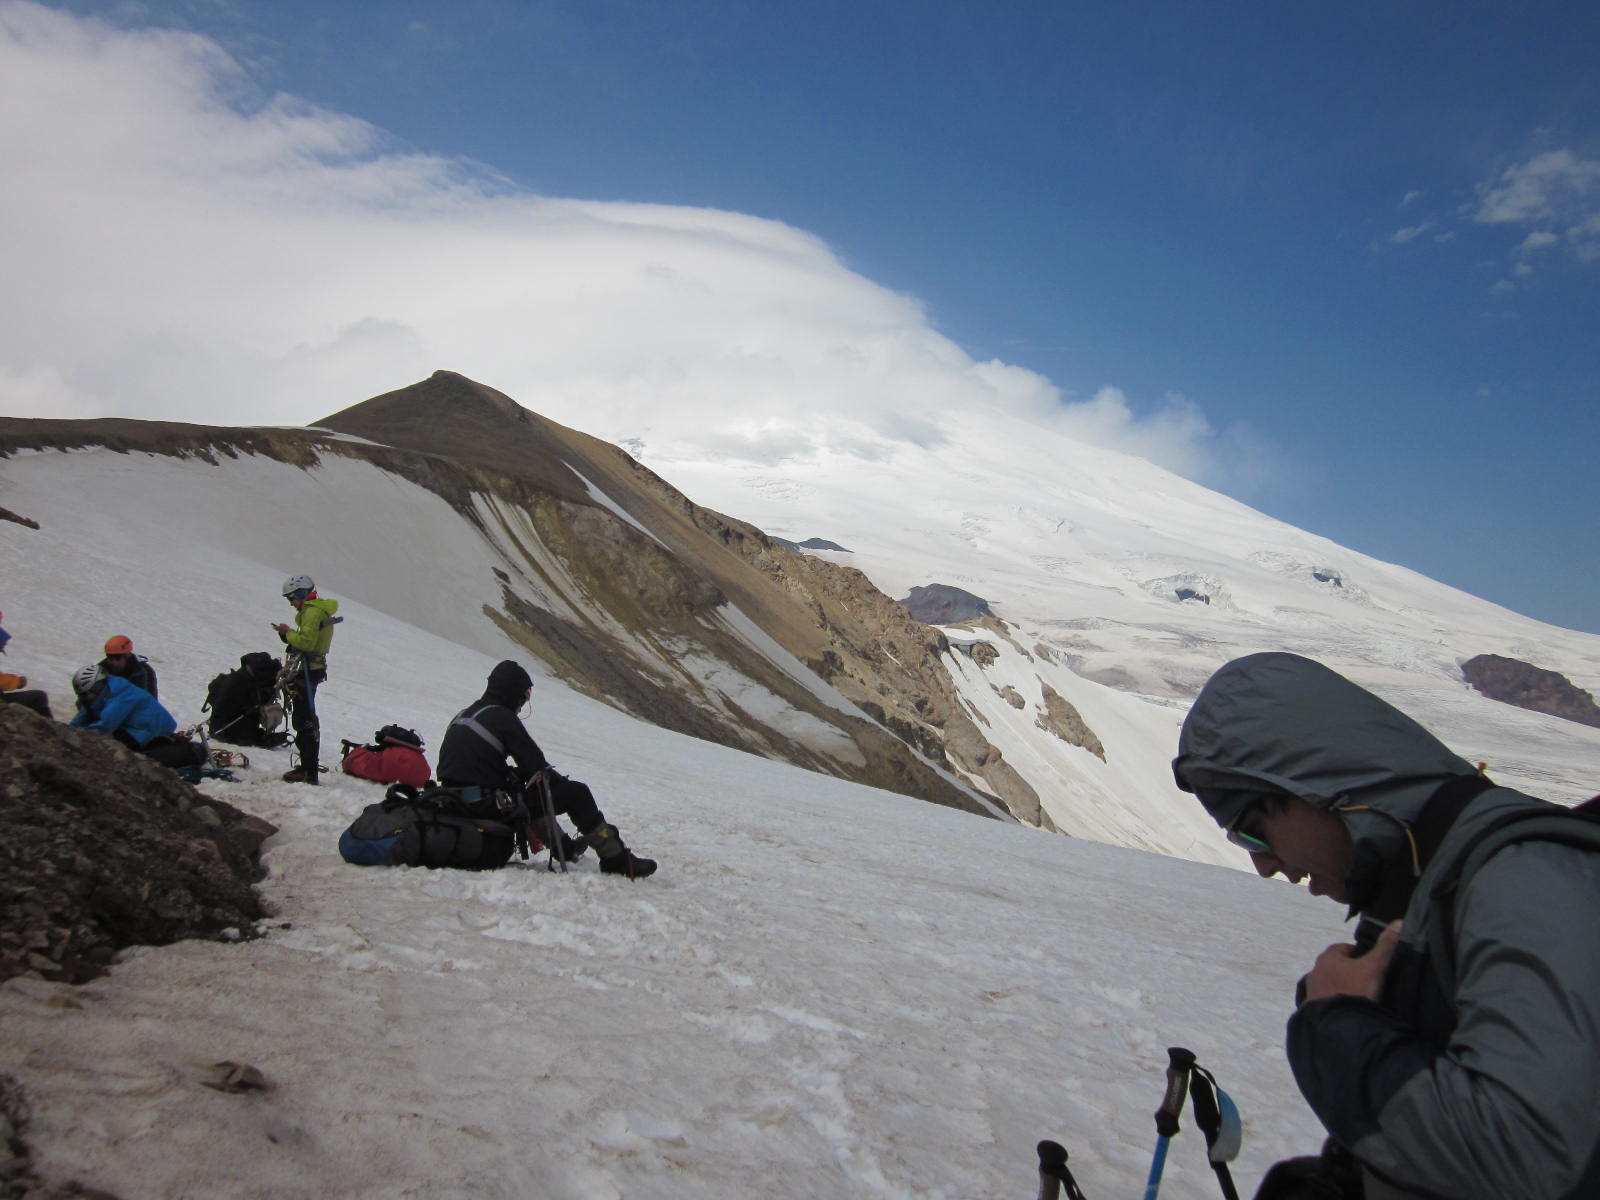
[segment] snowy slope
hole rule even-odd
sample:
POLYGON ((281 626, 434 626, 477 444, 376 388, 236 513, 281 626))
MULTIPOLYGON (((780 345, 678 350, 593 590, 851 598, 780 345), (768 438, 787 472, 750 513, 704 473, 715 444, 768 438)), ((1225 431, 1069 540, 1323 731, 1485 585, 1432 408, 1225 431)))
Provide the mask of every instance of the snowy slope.
POLYGON ((969 702, 997 723, 984 732, 1035 786, 1061 829, 1132 845, 1162 844, 1191 858, 1221 860, 1210 830, 1196 827, 1191 847, 1151 841, 1150 826, 1169 830, 1189 814, 1189 802, 1173 789, 1165 764, 1189 700, 1212 671, 1233 657, 1260 650, 1292 650, 1324 661, 1417 715, 1465 757, 1488 762, 1495 777, 1567 801, 1583 799, 1600 787, 1600 731, 1486 700, 1463 683, 1459 664, 1478 653, 1499 653, 1562 672, 1579 686, 1600 695, 1600 637, 1543 624, 1289 526, 1139 459, 1094 447, 997 408, 930 411, 917 439, 813 438, 810 452, 780 461, 751 463, 687 440, 630 440, 628 450, 696 500, 792 540, 826 537, 851 551, 821 555, 859 568, 892 597, 937 581, 982 595, 1010 627, 1009 640, 980 632, 1000 654, 992 669, 950 661, 969 702), (1075 705, 1108 748, 1105 763, 1034 729, 1042 683, 1075 705), (996 701, 995 690, 1011 686, 1029 703, 1021 712, 996 701), (1210 604, 1177 598, 1181 588, 1209 597, 1210 604))
MULTIPOLYGON (((937 1197, 1031 1196, 1035 1140, 1061 1138, 1091 1196, 1133 1195, 1146 1169, 1167 1044, 1187 1044, 1215 1069, 1247 1115, 1246 1181, 1274 1157, 1315 1146, 1319 1134, 1290 1084, 1278 1045, 1293 979, 1340 929, 1337 911, 1280 882, 992 822, 790 768, 648 727, 552 683, 539 685, 532 727, 559 766, 595 785, 606 812, 663 871, 643 885, 599 878, 591 860, 565 880, 518 867, 492 876, 360 871, 337 860, 336 834, 378 789, 343 778, 315 791, 276 782, 287 755, 266 752, 219 796, 279 823, 265 889, 280 911, 266 938, 235 946, 196 944, 135 952, 107 978, 80 989, 17 980, 0 989, 0 1063, 33 1097, 35 1146, 44 1168, 136 1199, 174 1196, 937 1197), (229 1097, 199 1085, 217 1060, 252 1062, 277 1085, 266 1097, 229 1097)), ((447 562, 384 566, 347 546, 323 546, 298 522, 263 524, 220 544, 207 531, 231 526, 225 500, 166 475, 161 498, 143 495, 134 459, 106 454, 96 470, 129 473, 126 510, 95 503, 80 482, 27 476, 27 457, 4 464, 6 495, 28 490, 52 537, 1 524, 10 666, 30 672, 64 710, 65 677, 113 631, 128 632, 162 670, 163 694, 189 723, 209 675, 272 638, 265 624, 286 612, 276 587, 311 554, 336 555, 347 598, 321 703, 327 737, 362 737, 389 720, 417 727, 430 741, 508 647, 472 619, 475 597, 451 595, 447 562), (434 614, 427 632, 386 615, 384 607, 434 614)), ((1173 1150, 1170 1196, 1215 1194, 1192 1131, 1173 1150)), ((389 507, 385 520, 425 539, 427 510, 389 507)))

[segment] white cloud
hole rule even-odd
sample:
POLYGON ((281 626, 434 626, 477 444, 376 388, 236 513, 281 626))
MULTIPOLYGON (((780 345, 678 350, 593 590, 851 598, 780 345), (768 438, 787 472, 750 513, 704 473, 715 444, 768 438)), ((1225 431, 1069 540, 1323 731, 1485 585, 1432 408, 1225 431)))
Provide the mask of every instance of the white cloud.
POLYGON ((1388 239, 1392 244, 1403 245, 1411 242, 1434 228, 1434 224, 1430 221, 1413 226, 1403 227, 1395 231, 1388 239))
POLYGON ((1566 241, 1574 254, 1579 260, 1586 263, 1600 260, 1600 210, 1589 214, 1572 224, 1565 232, 1566 241))
POLYGON ((1580 158, 1567 148, 1539 154, 1526 162, 1507 169, 1494 180, 1480 186, 1476 220, 1486 223, 1563 223, 1594 212, 1600 205, 1600 161, 1580 158))
POLYGON ((474 376, 555 419, 606 437, 692 443, 761 461, 801 456, 825 444, 870 457, 939 438, 937 412, 994 407, 1065 423, 1080 436, 1200 476, 1216 436, 1196 407, 1176 397, 1142 419, 1113 388, 1073 405, 1043 376, 999 362, 977 363, 932 329, 918 303, 851 272, 812 234, 733 212, 546 198, 520 190, 480 166, 398 148, 381 130, 350 116, 253 90, 244 71, 215 42, 187 33, 119 28, 20 0, 0 0, 0 235, 9 286, 0 295, 0 410, 22 415, 118 415, 225 423, 303 423, 446 367, 474 376))

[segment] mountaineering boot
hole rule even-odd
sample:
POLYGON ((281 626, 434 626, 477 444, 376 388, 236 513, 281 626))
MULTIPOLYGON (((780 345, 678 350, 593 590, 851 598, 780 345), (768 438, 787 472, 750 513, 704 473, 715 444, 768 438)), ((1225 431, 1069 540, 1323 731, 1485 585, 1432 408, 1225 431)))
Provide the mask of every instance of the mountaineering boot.
POLYGON ((291 769, 282 775, 282 780, 288 782, 306 783, 314 785, 319 784, 320 767, 316 763, 302 764, 291 769))
POLYGON ((631 879, 641 879, 653 874, 657 868, 657 863, 653 860, 635 856, 623 843, 615 826, 603 824, 586 835, 586 842, 595 848, 600 858, 600 871, 605 874, 621 875, 631 879))

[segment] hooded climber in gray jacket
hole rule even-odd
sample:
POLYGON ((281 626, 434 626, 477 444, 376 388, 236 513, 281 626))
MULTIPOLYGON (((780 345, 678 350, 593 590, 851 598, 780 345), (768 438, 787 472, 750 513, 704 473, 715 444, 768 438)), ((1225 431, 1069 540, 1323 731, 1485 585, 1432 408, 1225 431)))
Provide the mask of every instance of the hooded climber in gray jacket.
MULTIPOLYGON (((1494 784, 1394 707, 1314 661, 1286 653, 1263 653, 1229 662, 1206 684, 1185 721, 1173 770, 1180 788, 1194 793, 1265 877, 1279 873, 1347 905, 1363 919, 1354 945, 1332 945, 1317 958, 1288 1027, 1288 1056, 1298 1085, 1336 1144, 1312 1170, 1329 1172, 1345 1151, 1356 1160, 1367 1200, 1408 1197, 1460 1200, 1575 1200, 1600 1196, 1600 844, 1587 823, 1554 805, 1494 784)), ((1288 1185, 1274 1195, 1339 1195, 1288 1185)))

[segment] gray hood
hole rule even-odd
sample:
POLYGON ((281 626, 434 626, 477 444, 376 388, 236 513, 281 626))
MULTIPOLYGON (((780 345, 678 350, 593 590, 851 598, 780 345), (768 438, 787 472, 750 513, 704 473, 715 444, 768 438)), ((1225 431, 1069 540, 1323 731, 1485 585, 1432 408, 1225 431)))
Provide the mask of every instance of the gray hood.
POLYGON ((1337 812, 1353 836, 1354 864, 1348 881, 1354 908, 1384 866, 1406 847, 1405 829, 1414 823, 1429 798, 1452 777, 1476 775, 1474 766, 1450 751, 1422 726, 1381 699, 1313 660, 1285 652, 1255 654, 1230 662, 1215 673, 1199 694, 1184 724, 1172 772, 1180 789, 1198 794, 1213 818, 1225 827, 1238 815, 1243 803, 1229 792, 1277 790, 1290 793, 1317 807, 1337 812))

